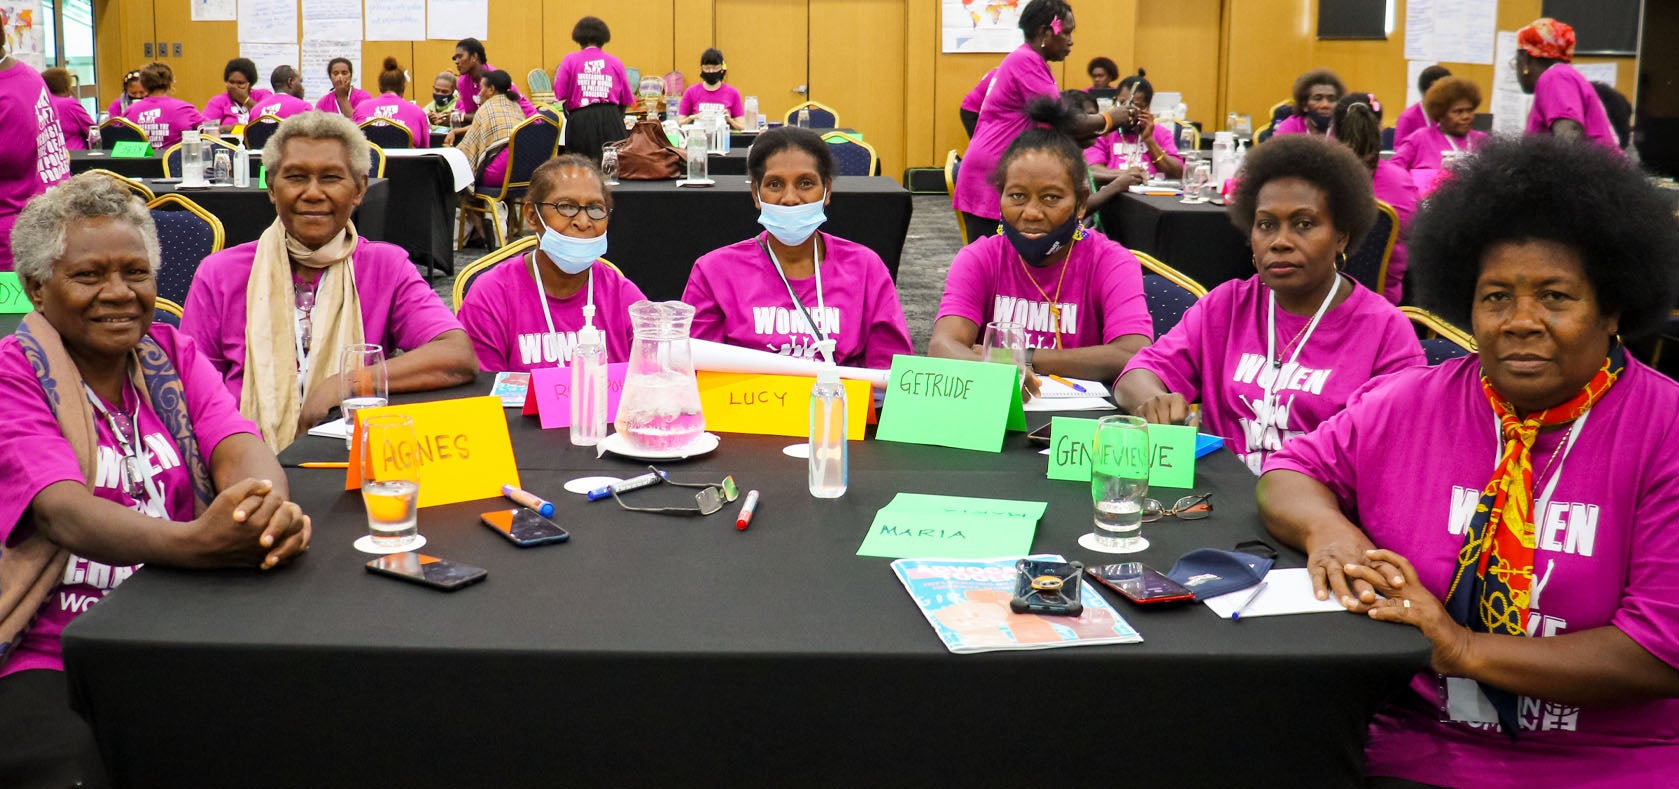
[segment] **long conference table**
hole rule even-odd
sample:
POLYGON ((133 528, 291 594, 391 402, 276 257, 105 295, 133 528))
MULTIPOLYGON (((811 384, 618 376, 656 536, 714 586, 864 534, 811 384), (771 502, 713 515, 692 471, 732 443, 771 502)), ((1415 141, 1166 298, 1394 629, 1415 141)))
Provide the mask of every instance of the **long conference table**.
MULTIPOLYGON (((487 568, 488 580, 449 594, 368 574, 351 542, 366 531, 360 493, 344 491, 343 470, 288 470, 293 496, 315 520, 314 549, 295 563, 270 572, 143 569, 70 626, 62 639, 74 704, 90 718, 112 774, 120 786, 296 786, 820 785, 1036 785, 1074 774, 1120 778, 1127 785, 1357 786, 1366 720, 1429 657, 1428 643, 1411 629, 1336 613, 1226 621, 1199 604, 1150 610, 1113 600, 1146 641, 1140 644, 962 655, 948 653, 883 559, 854 555, 875 512, 900 491, 1046 501, 1032 548, 1092 563, 1116 560, 1079 549, 1075 538, 1092 527, 1089 487, 1045 479, 1045 459, 1017 433, 998 454, 868 440, 851 443, 850 490, 838 500, 815 500, 805 490, 806 465, 779 452, 793 439, 729 434, 710 456, 661 465, 677 480, 715 482, 727 474, 763 495, 749 531, 734 529, 735 504, 706 519, 634 513, 562 491, 563 481, 585 475, 635 476, 645 464, 596 454, 510 410, 508 420, 524 487, 554 500, 571 542, 520 550, 477 523, 480 512, 511 506, 499 499, 428 508, 418 515, 427 553, 487 568)), ((1222 450, 1201 461, 1196 489, 1213 491, 1216 511, 1208 520, 1144 525, 1151 547, 1137 557, 1164 571, 1187 550, 1265 536, 1252 503, 1253 477, 1222 450)), ((307 437, 282 454, 284 463, 345 458, 344 442, 307 437)), ((663 486, 627 497, 640 506, 673 505, 694 491, 663 486)), ((484 393, 490 381, 480 381, 433 397, 484 393)), ((1301 555, 1283 548, 1278 566, 1301 566, 1301 555)))

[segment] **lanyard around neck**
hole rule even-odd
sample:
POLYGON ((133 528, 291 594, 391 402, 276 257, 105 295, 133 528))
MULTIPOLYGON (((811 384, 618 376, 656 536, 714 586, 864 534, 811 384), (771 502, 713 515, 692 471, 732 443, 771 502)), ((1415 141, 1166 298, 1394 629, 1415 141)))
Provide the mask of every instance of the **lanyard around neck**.
MULTIPOLYGON (((534 251, 529 254, 530 269, 537 287, 539 301, 549 334, 557 334, 555 325, 548 302, 548 296, 542 281, 536 260, 537 253, 534 251)), ((593 279, 593 264, 588 271, 586 286, 586 325, 592 326, 592 319, 594 302, 593 279)))
MULTIPOLYGON (((794 306, 804 317, 810 333, 815 340, 821 342, 828 340, 828 332, 817 327, 808 310, 793 290, 782 265, 765 240, 759 239, 758 244, 768 255, 794 306)), ((821 245, 817 235, 813 235, 813 263, 818 312, 826 317, 821 274, 821 245)))
MULTIPOLYGON (((1276 389, 1282 376, 1282 371, 1285 365, 1277 356, 1276 347, 1276 295, 1274 290, 1268 290, 1267 349, 1267 362, 1273 369, 1273 373, 1263 387, 1267 409, 1272 408, 1276 389)), ((1329 291, 1295 346, 1287 364, 1291 365, 1295 363, 1333 301, 1340 285, 1340 275, 1336 273, 1336 278, 1329 291)))
MULTIPOLYGON (((90 404, 104 417, 122 453, 122 469, 127 495, 138 502, 162 500, 162 496, 150 472, 150 461, 141 442, 139 426, 140 418, 138 406, 130 420, 130 434, 125 434, 111 412, 100 397, 84 382, 83 387, 90 404)), ((125 383, 124 393, 128 389, 125 383)))

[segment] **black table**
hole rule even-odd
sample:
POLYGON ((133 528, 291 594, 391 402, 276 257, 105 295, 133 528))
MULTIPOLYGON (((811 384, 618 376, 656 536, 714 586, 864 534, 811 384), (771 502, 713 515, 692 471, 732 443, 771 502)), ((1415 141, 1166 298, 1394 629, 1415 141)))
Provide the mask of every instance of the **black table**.
POLYGON ((1108 235, 1128 248, 1151 255, 1210 289, 1224 281, 1252 276, 1255 272, 1247 239, 1231 222, 1224 207, 1211 204, 1183 204, 1176 196, 1149 196, 1126 193, 1100 208, 1100 217, 1108 235))
MULTIPOLYGON (((653 300, 681 298, 693 261, 705 253, 762 232, 745 176, 717 176, 712 187, 681 188, 673 181, 624 181, 612 188, 615 202, 609 246, 605 257, 618 267, 653 300)), ((837 176, 834 182, 823 231, 865 245, 878 253, 895 279, 908 228, 912 208, 909 192, 891 178, 837 176)))
MULTIPOLYGON (((200 205, 220 220, 224 230, 224 248, 256 240, 275 221, 276 213, 267 191, 256 186, 238 187, 217 185, 202 189, 178 190, 179 183, 142 179, 143 183, 157 195, 179 192, 200 205)), ((366 195, 352 217, 359 234, 372 240, 387 240, 387 211, 391 192, 389 179, 369 179, 366 195)))
POLYGON ((718 176, 745 176, 747 172, 747 156, 749 148, 745 146, 736 146, 731 143, 731 148, 728 154, 709 154, 707 158, 708 173, 714 178, 718 176))
MULTIPOLYGON (((1290 786, 1356 786, 1367 716, 1428 659, 1428 644, 1413 630, 1338 613, 1223 622, 1199 605, 1147 611, 1114 603, 1147 640, 1143 644, 960 656, 948 654, 883 560, 853 555, 874 513, 899 490, 1047 501, 1033 547, 1089 562, 1104 560, 1074 544, 1091 525, 1088 485, 1044 479, 1044 460, 1016 433, 1002 455, 870 441, 851 444, 851 489, 841 500, 815 501, 805 491, 805 464, 779 454, 789 439, 727 435, 712 456, 665 466, 677 480, 706 481, 728 474, 764 495, 749 532, 736 532, 731 514, 693 519, 627 512, 560 491, 561 481, 590 473, 634 476, 643 466, 569 446, 565 430, 539 431, 531 418, 509 415, 525 487, 554 498, 571 543, 519 550, 477 524, 478 512, 509 506, 500 499, 427 509, 419 515, 430 553, 488 568, 486 582, 450 595, 369 575, 348 543, 366 530, 359 493, 342 491, 343 471, 291 469, 292 494, 315 518, 314 550, 278 572, 145 569, 72 624, 63 641, 73 697, 94 724, 113 776, 130 786, 213 785, 233 775, 248 786, 357 785, 445 786, 666 785, 719 781, 747 785, 1023 785, 1043 779, 1045 763, 1110 770, 1137 785, 1251 785, 1283 768, 1290 786)), ((1226 452, 1207 459, 1197 489, 1214 491, 1218 511, 1209 520, 1144 526, 1153 546, 1140 557, 1161 569, 1193 547, 1222 546, 1261 534, 1252 503, 1253 478, 1226 452)), ((342 459, 343 442, 306 438, 284 453, 284 461, 342 459)), ((677 488, 636 493, 638 503, 673 503, 677 488)), ((1280 563, 1298 566, 1302 557, 1286 549, 1280 563)))
POLYGON ((454 271, 453 218, 456 205, 453 171, 446 160, 438 156, 386 157, 385 177, 393 184, 388 197, 388 214, 399 219, 387 225, 387 240, 401 246, 408 252, 410 260, 427 271, 436 270, 448 273, 454 271))

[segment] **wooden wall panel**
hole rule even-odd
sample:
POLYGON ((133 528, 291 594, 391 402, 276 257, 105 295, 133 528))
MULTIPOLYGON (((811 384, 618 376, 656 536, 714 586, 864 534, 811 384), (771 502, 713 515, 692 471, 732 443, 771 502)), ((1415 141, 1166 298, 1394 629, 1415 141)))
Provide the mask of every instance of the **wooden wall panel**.
POLYGON ((905 166, 939 166, 944 162, 944 150, 935 145, 935 119, 941 104, 937 103, 935 53, 938 46, 938 8, 932 4, 912 1, 905 4, 904 30, 905 92, 902 110, 905 130, 905 166))
POLYGON ((860 130, 880 157, 882 174, 901 178, 906 159, 905 142, 905 60, 899 53, 905 52, 905 5, 913 0, 810 0, 810 28, 812 32, 809 72, 812 98, 839 110, 841 125, 860 130))
MULTIPOLYGON (((714 5, 716 46, 723 51, 730 67, 729 80, 744 96, 758 96, 761 111, 773 119, 782 117, 789 108, 805 100, 792 89, 809 83, 809 3, 805 0, 716 0, 714 5)), ((698 77, 697 52, 686 56, 693 59, 681 68, 691 81, 698 77)), ((886 50, 886 57, 895 59, 895 50, 886 50)), ((812 100, 823 101, 822 96, 811 94, 812 100)))
POLYGON ((168 57, 154 58, 172 66, 176 80, 172 95, 190 102, 202 108, 210 97, 226 90, 222 74, 227 61, 238 56, 237 23, 229 21, 211 22, 191 22, 190 0, 153 0, 155 30, 154 39, 169 42, 171 49, 168 57), (182 54, 177 58, 172 51, 174 42, 182 43, 182 54))
POLYGON ((1145 67, 1149 81, 1157 91, 1177 91, 1182 93, 1192 117, 1204 121, 1223 117, 1219 104, 1219 68, 1217 58, 1219 50, 1222 0, 1179 0, 1169 3, 1144 1, 1137 5, 1135 44, 1137 55, 1130 68, 1145 67))
MULTIPOLYGON (((673 0, 672 52, 674 61, 672 67, 684 74, 689 83, 698 80, 698 60, 704 50, 715 45, 717 39, 715 24, 715 0, 673 0)), ((730 54, 725 50, 725 58, 730 54)))
POLYGON ((143 49, 145 41, 152 39, 154 28, 153 8, 150 0, 94 0, 94 24, 96 36, 96 76, 99 99, 96 105, 101 112, 122 92, 122 77, 129 71, 144 65, 143 49))
MULTIPOLYGON (((364 41, 357 75, 358 83, 372 95, 377 96, 381 93, 378 82, 385 57, 395 57, 399 66, 407 72, 409 77, 403 96, 422 105, 430 101, 430 87, 441 68, 417 68, 414 61, 414 43, 410 41, 364 41), (425 96, 424 101, 418 100, 416 96, 425 96)), ((264 76, 264 88, 268 87, 264 76)))

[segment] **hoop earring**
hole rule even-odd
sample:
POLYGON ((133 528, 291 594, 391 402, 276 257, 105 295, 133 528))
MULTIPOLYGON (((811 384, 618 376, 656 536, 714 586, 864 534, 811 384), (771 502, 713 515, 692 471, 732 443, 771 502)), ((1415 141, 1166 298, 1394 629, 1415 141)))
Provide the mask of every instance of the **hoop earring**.
POLYGON ((1344 271, 1347 265, 1348 258, 1344 250, 1337 251, 1337 261, 1336 266, 1338 271, 1344 271))

